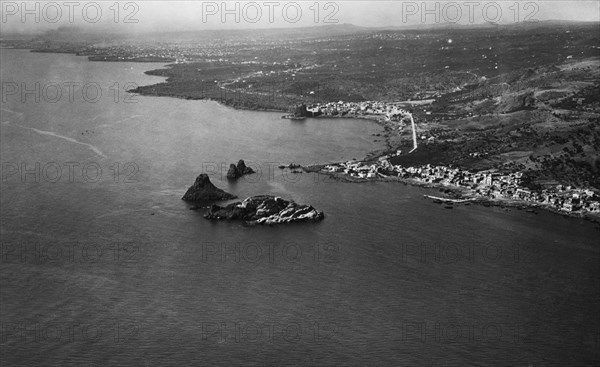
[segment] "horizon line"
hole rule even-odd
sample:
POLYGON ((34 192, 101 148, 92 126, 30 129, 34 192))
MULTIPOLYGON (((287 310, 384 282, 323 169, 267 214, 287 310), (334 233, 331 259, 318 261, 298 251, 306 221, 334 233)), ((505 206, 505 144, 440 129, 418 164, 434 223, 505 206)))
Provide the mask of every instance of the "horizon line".
MULTIPOLYGON (((423 24, 411 24, 396 26, 362 26, 351 23, 338 23, 315 25, 309 26, 305 25, 285 27, 243 28, 222 28, 190 29, 158 31, 148 30, 132 33, 137 35, 148 34, 166 34, 194 32, 237 32, 260 31, 271 31, 311 29, 341 27, 343 26, 366 30, 412 30, 438 28, 438 29, 449 28, 464 28, 488 26, 491 27, 506 27, 520 25, 542 25, 552 23, 577 24, 600 24, 600 20, 578 20, 556 19, 550 19, 546 20, 539 20, 502 23, 485 22, 464 24, 447 22, 443 23, 423 24)), ((94 30, 92 28, 78 25, 62 25, 54 29, 48 29, 41 31, 32 31, 28 30, 3 32, 3 36, 0 39, 4 39, 8 36, 13 35, 18 35, 41 36, 54 32, 58 32, 76 29, 80 30, 87 34, 120 34, 127 33, 131 34, 131 32, 126 32, 122 29, 106 28, 102 28, 94 30)))

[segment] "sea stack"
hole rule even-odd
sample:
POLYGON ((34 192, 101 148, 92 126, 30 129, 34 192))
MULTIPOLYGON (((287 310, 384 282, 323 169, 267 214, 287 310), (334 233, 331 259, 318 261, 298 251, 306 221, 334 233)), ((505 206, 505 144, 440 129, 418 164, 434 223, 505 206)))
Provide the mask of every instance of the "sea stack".
POLYGON ((230 179, 234 180, 246 174, 251 174, 255 171, 251 168, 246 166, 244 160, 239 160, 237 167, 235 164, 231 164, 229 169, 227 173, 227 178, 230 179))
POLYGON ((233 164, 230 164, 230 167, 227 173, 227 178, 231 180, 233 180, 239 178, 240 176, 239 172, 235 164, 231 163, 233 164))
POLYGON ((238 197, 222 190, 213 185, 209 178, 208 174, 200 174, 196 179, 195 183, 190 187, 182 198, 182 200, 187 201, 204 201, 225 200, 229 200, 238 197))

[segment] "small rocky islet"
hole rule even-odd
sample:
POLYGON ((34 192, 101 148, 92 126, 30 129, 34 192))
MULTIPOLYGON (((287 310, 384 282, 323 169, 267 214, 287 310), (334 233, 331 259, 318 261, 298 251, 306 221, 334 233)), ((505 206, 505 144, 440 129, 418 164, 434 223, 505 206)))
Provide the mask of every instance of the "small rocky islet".
POLYGON ((182 198, 182 200, 191 202, 204 201, 229 200, 237 198, 235 195, 228 193, 223 190, 218 188, 212 184, 207 174, 200 174, 196 179, 194 184, 189 188, 182 198))
MULTIPOLYGON (((218 205, 212 205, 203 217, 210 220, 242 220, 246 225, 265 224, 271 225, 276 224, 298 222, 316 222, 321 221, 324 217, 324 213, 308 205, 298 204, 291 200, 286 200, 280 197, 268 195, 260 195, 249 197, 242 201, 229 204, 223 207, 218 205)), ((195 183, 190 187, 181 200, 193 202, 227 200, 238 198, 213 185, 207 174, 200 174, 196 179, 195 183)), ((195 210, 200 209, 200 207, 197 206, 190 208, 195 210)))
POLYGON ((224 207, 216 205, 211 206, 209 212, 204 215, 205 219, 216 220, 241 220, 248 224, 278 224, 296 222, 316 222, 324 219, 324 213, 308 205, 303 205, 274 196, 266 195, 260 195, 247 198, 241 202, 232 203, 224 207))
POLYGON ((246 166, 244 160, 239 160, 237 166, 236 165, 232 163, 227 173, 227 178, 231 180, 235 180, 243 176, 243 175, 255 173, 255 171, 251 168, 246 166))

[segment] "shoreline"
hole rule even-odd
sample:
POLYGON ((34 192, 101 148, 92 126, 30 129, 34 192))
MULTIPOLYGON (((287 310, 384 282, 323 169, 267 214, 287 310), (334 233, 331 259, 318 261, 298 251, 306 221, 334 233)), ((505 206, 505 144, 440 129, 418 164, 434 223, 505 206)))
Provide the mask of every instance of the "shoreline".
POLYGON ((320 170, 328 164, 302 167, 304 171, 314 173, 326 175, 334 179, 339 182, 350 183, 383 182, 393 182, 428 189, 437 189, 438 192, 444 190, 451 193, 451 197, 446 198, 450 201, 466 201, 463 203, 456 203, 456 205, 475 204, 487 207, 514 208, 520 210, 527 210, 536 209, 543 210, 547 212, 560 215, 566 218, 581 219, 589 221, 595 224, 600 228, 600 214, 592 213, 572 213, 559 210, 549 205, 519 200, 509 199, 495 199, 485 198, 471 194, 463 188, 457 186, 422 182, 417 180, 397 177, 393 176, 370 178, 356 178, 341 173, 331 172, 323 172, 320 170))
POLYGON ((174 94, 169 94, 147 93, 138 91, 133 89, 131 90, 126 90, 127 93, 150 97, 161 97, 174 98, 184 100, 214 102, 233 109, 243 111, 270 112, 282 113, 286 113, 287 111, 281 109, 277 109, 264 107, 253 108, 231 104, 221 100, 209 97, 205 98, 201 98, 185 96, 174 94))
MULTIPOLYGON (((314 172, 330 176, 337 181, 353 183, 376 182, 398 182, 408 185, 432 189, 444 189, 450 192, 455 196, 452 200, 466 200, 470 203, 486 206, 494 206, 504 208, 530 209, 534 208, 543 210, 566 217, 584 219, 600 225, 600 214, 590 213, 575 213, 562 211, 549 205, 513 199, 493 199, 476 196, 461 187, 450 185, 426 183, 412 179, 408 179, 391 176, 371 178, 356 178, 338 173, 320 171, 328 164, 321 164, 300 167, 306 172, 314 172)), ((214 102, 235 110, 264 112, 285 113, 290 112, 283 109, 271 108, 257 106, 252 108, 231 103, 226 100, 211 98, 200 98, 175 94, 150 93, 133 90, 127 90, 126 92, 143 96, 158 97, 166 97, 182 99, 214 102)), ((160 64, 164 67, 168 66, 170 62, 158 61, 147 61, 104 59, 98 59, 92 60, 93 56, 80 54, 71 50, 53 50, 49 51, 27 48, 7 47, 1 49, 29 50, 30 52, 45 53, 70 54, 77 56, 86 57, 89 62, 136 62, 148 64, 155 63, 160 64)), ((329 116, 305 117, 315 119, 357 119, 368 120, 380 126, 387 133, 390 128, 389 123, 379 116, 354 115, 350 116, 346 115, 329 116)), ((399 145, 394 146, 391 142, 390 136, 384 135, 384 139, 386 147, 383 151, 377 150, 367 152, 365 157, 361 161, 373 160, 399 149, 399 145)))
MULTIPOLYGON (((283 113, 288 113, 289 111, 284 109, 264 107, 250 107, 242 106, 227 102, 227 100, 221 100, 209 97, 203 98, 194 97, 177 94, 161 93, 154 93, 139 91, 132 89, 125 92, 142 96, 159 97, 166 97, 186 100, 209 101, 218 103, 236 110, 247 111, 272 112, 283 113)), ((45 53, 68 54, 80 57, 86 57, 91 62, 106 62, 115 63, 119 62, 126 63, 161 64, 164 69, 173 62, 165 61, 146 61, 126 60, 104 59, 92 59, 96 56, 88 55, 83 55, 71 50, 50 50, 12 47, 1 47, 2 49, 25 50, 36 53, 45 53)), ((375 116, 355 115, 351 116, 345 115, 327 116, 305 117, 315 119, 361 119, 373 121, 383 127, 387 126, 381 117, 375 116)), ((167 77, 164 77, 166 82, 167 77)), ((153 86, 149 85, 144 87, 153 86)))
MULTIPOLYGON (((136 89, 126 90, 126 92, 135 95, 153 97, 163 97, 174 98, 182 100, 203 101, 213 102, 232 109, 240 111, 272 112, 275 113, 289 113, 289 110, 256 106, 258 107, 248 107, 230 103, 226 100, 217 99, 209 97, 204 97, 200 98, 178 94, 160 93, 156 93, 140 91, 136 89)), ((36 53, 45 53, 70 54, 80 57, 86 57, 88 62, 108 62, 112 63, 121 62, 125 63, 132 62, 139 62, 145 64, 153 64, 151 63, 161 64, 161 68, 167 68, 170 62, 124 60, 104 59, 92 59, 94 56, 80 54, 71 50, 54 50, 48 51, 41 49, 21 48, 13 47, 5 49, 26 50, 36 53)), ((305 117, 312 119, 355 119, 368 120, 378 125, 385 131, 389 126, 383 118, 379 116, 354 115, 352 116, 344 115, 332 116, 334 115, 323 116, 305 117)), ((386 147, 382 151, 378 150, 370 151, 365 154, 364 160, 373 159, 386 154, 387 152, 395 150, 388 137, 384 138, 386 147)), ((159 83, 147 85, 142 87, 148 87, 159 83)), ((164 76, 166 84, 168 78, 164 76)), ((150 75, 146 72, 143 73, 150 75)))

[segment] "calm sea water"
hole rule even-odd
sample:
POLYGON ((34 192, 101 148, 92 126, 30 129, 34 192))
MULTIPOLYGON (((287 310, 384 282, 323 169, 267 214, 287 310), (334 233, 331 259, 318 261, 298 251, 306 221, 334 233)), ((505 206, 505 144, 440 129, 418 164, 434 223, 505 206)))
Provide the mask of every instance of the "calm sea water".
POLYGON ((362 120, 309 120, 300 123, 282 120, 277 113, 237 111, 215 103, 125 95, 126 83, 153 84, 163 80, 142 74, 157 65, 91 62, 72 55, 38 54, 20 50, 1 50, 3 97, 0 124, 2 175, 0 205, 2 252, 0 275, 1 365, 43 366, 290 365, 485 366, 589 366, 599 363, 600 306, 599 231, 592 223, 551 214, 463 205, 450 211, 422 198, 425 189, 390 183, 355 184, 332 182, 321 176, 284 174, 276 166, 293 162, 305 164, 359 158, 380 146, 371 134, 382 132, 378 126, 362 120), (245 227, 237 223, 211 223, 179 199, 201 172, 209 173, 214 184, 243 198, 254 194, 274 194, 311 204, 327 213, 324 222, 274 227, 245 227), (243 158, 259 172, 233 184, 224 179, 228 164, 243 158))

